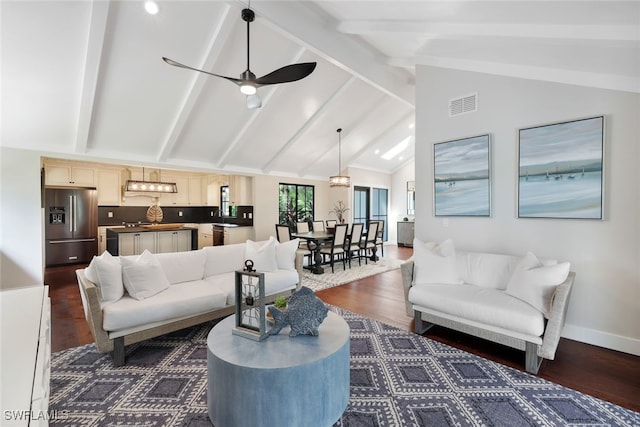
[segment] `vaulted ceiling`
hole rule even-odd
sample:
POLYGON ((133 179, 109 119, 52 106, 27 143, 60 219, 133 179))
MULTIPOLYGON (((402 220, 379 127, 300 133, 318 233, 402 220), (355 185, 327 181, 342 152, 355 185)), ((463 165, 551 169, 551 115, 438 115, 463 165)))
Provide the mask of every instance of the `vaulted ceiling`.
POLYGON ((301 81, 258 88, 263 108, 247 109, 245 96, 228 80, 164 64, 162 56, 214 73, 237 78, 246 68, 246 24, 240 17, 245 1, 158 1, 158 14, 147 14, 143 1, 1 1, 2 116, 1 145, 131 164, 150 164, 207 170, 273 174, 323 179, 338 172, 338 128, 342 128, 342 165, 392 173, 414 156, 415 64, 421 64, 640 93, 640 2, 592 1, 251 1, 257 19, 251 24, 251 69, 258 77, 290 63, 317 61, 316 71, 301 81), (402 150, 391 156, 382 156, 402 142, 402 150))

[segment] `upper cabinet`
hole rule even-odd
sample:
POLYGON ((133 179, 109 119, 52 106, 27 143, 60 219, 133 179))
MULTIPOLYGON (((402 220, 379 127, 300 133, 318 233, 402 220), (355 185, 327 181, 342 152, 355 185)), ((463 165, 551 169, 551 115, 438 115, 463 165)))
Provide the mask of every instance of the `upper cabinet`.
POLYGON ((95 168, 83 166, 79 166, 62 163, 52 163, 50 164, 45 164, 45 185, 52 186, 67 186, 90 187, 96 187, 96 172, 95 168))
POLYGON ((102 206, 119 206, 121 202, 122 185, 121 180, 121 174, 119 170, 101 169, 97 169, 97 182, 98 204, 102 206))
POLYGON ((230 204, 238 206, 243 205, 253 205, 253 177, 238 175, 229 176, 229 194, 230 204))

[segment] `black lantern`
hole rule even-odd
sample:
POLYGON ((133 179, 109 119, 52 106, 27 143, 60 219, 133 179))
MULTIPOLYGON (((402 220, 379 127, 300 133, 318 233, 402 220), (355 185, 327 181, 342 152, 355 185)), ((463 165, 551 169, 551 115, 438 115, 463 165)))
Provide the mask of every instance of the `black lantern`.
POLYGON ((245 263, 245 269, 235 271, 235 311, 236 325, 232 332, 234 334, 257 341, 260 341, 268 337, 266 330, 264 283, 264 273, 259 273, 253 269, 253 261, 247 260, 245 263))

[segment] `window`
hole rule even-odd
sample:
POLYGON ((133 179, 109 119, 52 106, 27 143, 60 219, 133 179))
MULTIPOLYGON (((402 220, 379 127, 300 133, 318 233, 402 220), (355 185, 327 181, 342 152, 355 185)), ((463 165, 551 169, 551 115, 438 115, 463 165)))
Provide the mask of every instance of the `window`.
POLYGON ((371 220, 380 220, 384 222, 384 226, 382 240, 387 242, 387 231, 388 227, 386 225, 388 222, 388 215, 387 211, 388 201, 388 190, 380 188, 373 188, 372 191, 372 209, 371 220))
POLYGON ((230 215, 229 208, 229 185, 225 185, 220 187, 220 204, 221 216, 228 216, 230 215))
POLYGON ((311 221, 314 217, 314 186, 308 185, 304 185, 280 183, 279 188, 279 224, 288 224, 292 226, 299 221, 311 221))

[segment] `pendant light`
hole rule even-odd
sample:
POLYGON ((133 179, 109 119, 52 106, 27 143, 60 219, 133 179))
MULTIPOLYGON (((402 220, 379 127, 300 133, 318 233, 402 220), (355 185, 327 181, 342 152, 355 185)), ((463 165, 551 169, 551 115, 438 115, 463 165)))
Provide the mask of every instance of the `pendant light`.
POLYGON ((162 182, 161 180, 155 181, 149 181, 145 180, 145 176, 144 167, 143 168, 143 180, 127 180, 125 186, 125 192, 137 192, 172 193, 177 193, 178 191, 176 182, 162 182))
POLYGON ((338 175, 329 177, 329 183, 330 187, 350 187, 350 176, 341 175, 342 170, 341 165, 341 136, 342 128, 337 129, 339 141, 339 166, 338 175))

